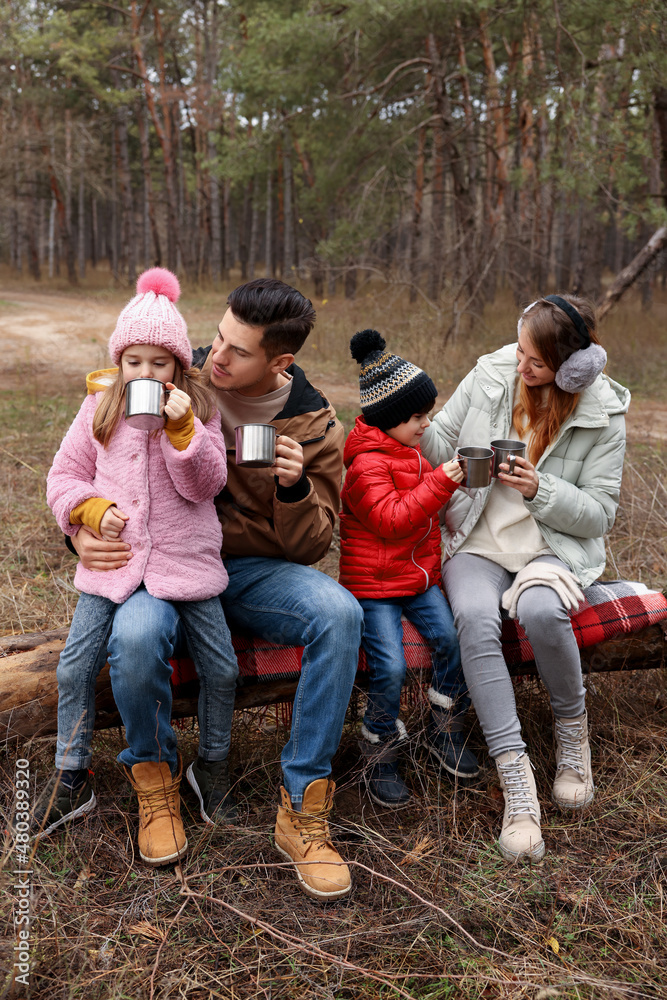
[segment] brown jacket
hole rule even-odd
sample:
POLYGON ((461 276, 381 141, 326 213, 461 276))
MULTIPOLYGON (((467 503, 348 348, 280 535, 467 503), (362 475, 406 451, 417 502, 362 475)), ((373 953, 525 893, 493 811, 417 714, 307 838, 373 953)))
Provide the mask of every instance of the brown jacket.
MULTIPOLYGON (((222 557, 257 556, 280 558, 307 565, 315 563, 325 555, 331 544, 335 519, 338 513, 343 459, 344 431, 332 407, 321 392, 310 384, 301 368, 294 364, 287 369, 292 378, 292 385, 286 406, 271 420, 278 432, 300 442, 304 452, 304 476, 292 487, 281 487, 268 469, 236 467, 234 450, 227 450, 227 485, 215 500, 223 532, 222 557)), ((194 364, 204 367, 210 348, 195 350, 194 364)))

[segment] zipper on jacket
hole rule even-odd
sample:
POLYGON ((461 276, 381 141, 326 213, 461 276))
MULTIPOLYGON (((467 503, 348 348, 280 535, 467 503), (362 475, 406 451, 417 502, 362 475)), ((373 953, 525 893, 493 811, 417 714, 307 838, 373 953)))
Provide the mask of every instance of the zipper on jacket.
MULTIPOLYGON (((432 529, 434 519, 430 518, 428 527, 425 535, 418 540, 411 553, 411 560, 417 569, 421 570, 424 574, 426 578, 426 582, 424 592, 428 589, 429 577, 427 571, 416 562, 414 555, 416 549, 429 535, 432 529)), ((421 452, 416 449, 419 460, 419 476, 421 480, 422 464, 422 459, 421 452)))

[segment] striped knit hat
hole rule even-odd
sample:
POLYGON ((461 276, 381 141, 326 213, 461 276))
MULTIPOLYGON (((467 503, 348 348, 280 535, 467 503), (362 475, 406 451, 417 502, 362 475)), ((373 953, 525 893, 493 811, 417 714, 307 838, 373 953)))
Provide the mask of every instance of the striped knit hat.
POLYGON ((137 293, 121 312, 114 331, 109 341, 109 352, 113 363, 119 364, 122 353, 127 347, 137 344, 145 344, 162 347, 169 351, 179 360, 186 371, 192 366, 192 349, 188 339, 186 322, 175 304, 180 296, 180 287, 177 277, 171 272, 162 268, 154 268, 142 273, 137 282, 137 293))
POLYGON ((386 431, 406 421, 414 414, 431 408, 438 392, 431 378, 417 366, 397 356, 384 351, 386 343, 378 331, 368 329, 357 333, 350 339, 351 356, 362 366, 359 378, 361 409, 367 424, 386 431))

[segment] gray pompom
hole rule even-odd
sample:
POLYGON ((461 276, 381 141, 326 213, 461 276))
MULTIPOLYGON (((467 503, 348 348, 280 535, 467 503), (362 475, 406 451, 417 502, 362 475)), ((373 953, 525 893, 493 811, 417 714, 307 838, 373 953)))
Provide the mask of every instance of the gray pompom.
POLYGON ((555 376, 555 382, 563 390, 570 393, 577 393, 592 385, 596 378, 603 370, 607 362, 607 355, 605 351, 600 345, 591 343, 587 348, 576 351, 565 360, 558 370, 555 376))

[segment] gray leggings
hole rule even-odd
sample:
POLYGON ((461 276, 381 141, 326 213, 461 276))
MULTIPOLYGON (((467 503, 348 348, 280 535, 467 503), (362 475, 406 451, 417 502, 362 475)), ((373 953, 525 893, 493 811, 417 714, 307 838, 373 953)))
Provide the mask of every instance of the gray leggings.
MULTIPOLYGON (((525 749, 511 681, 501 648, 500 633, 501 624, 500 603, 502 594, 512 583, 515 575, 484 557, 459 552, 443 566, 443 580, 458 632, 464 677, 492 758, 505 751, 525 749)), ((551 587, 537 586, 524 591, 518 603, 518 619, 525 630, 534 652, 539 675, 549 694, 552 709, 556 718, 574 718, 584 714, 585 698, 579 652, 568 615, 556 592, 551 587)), ((543 556, 534 561, 564 564, 554 556, 543 556)))

